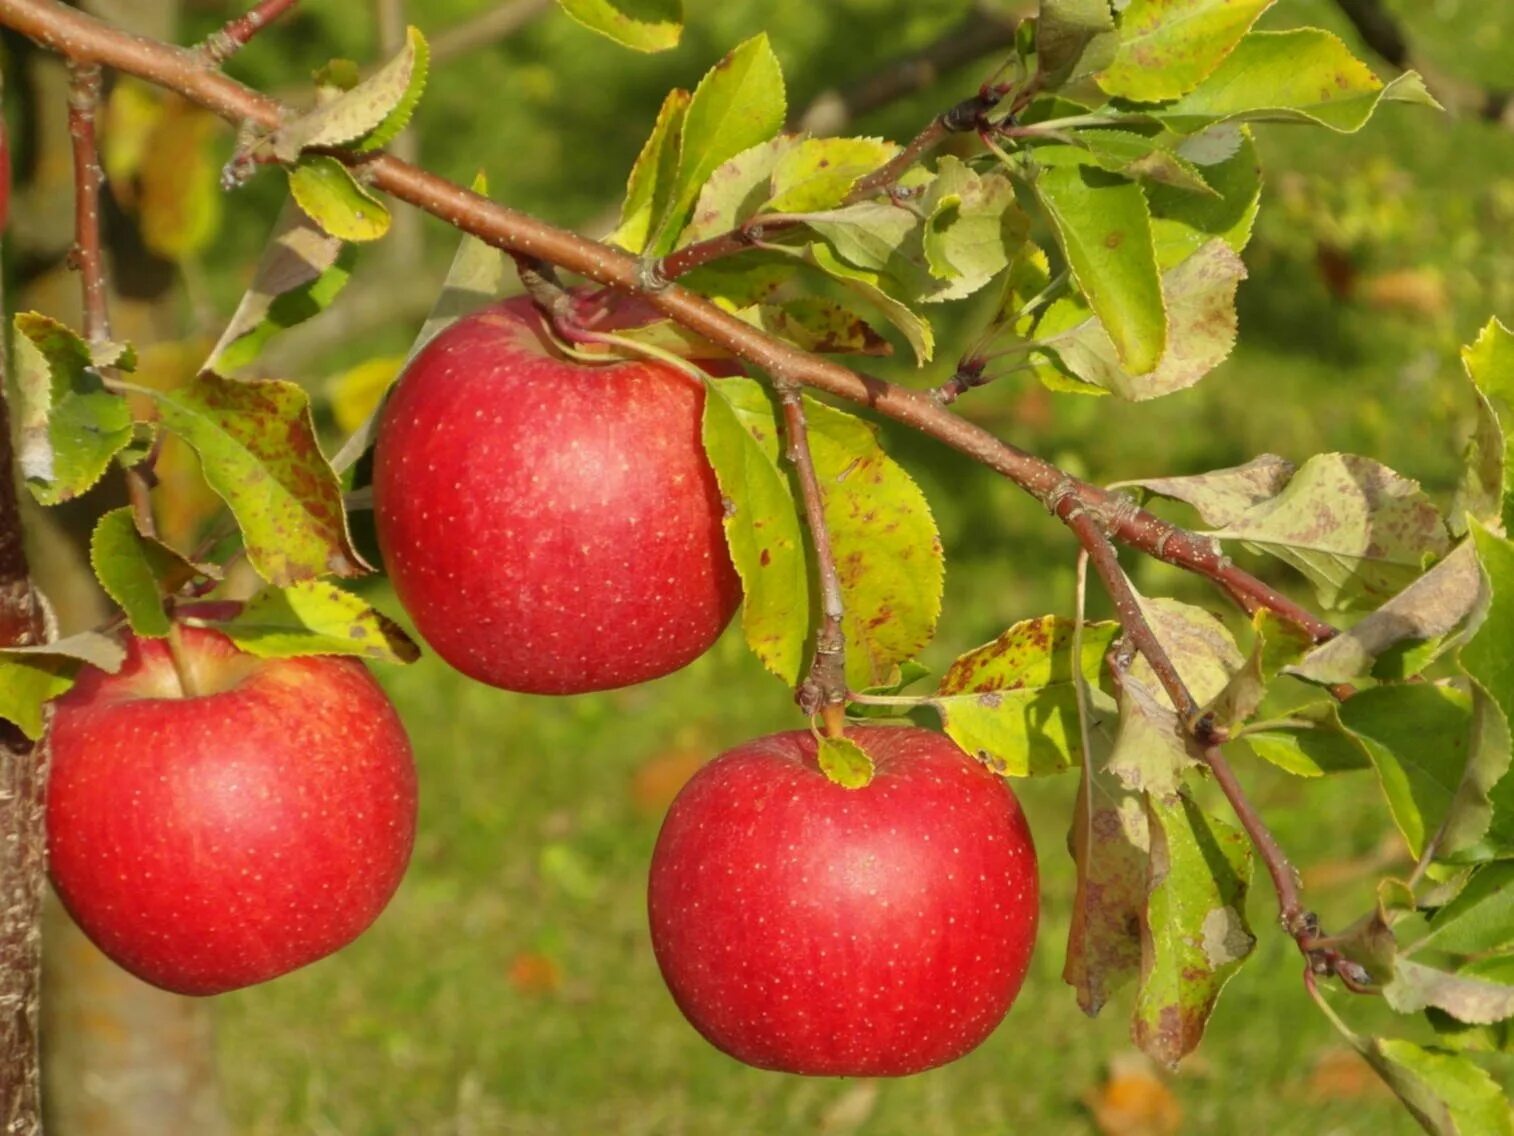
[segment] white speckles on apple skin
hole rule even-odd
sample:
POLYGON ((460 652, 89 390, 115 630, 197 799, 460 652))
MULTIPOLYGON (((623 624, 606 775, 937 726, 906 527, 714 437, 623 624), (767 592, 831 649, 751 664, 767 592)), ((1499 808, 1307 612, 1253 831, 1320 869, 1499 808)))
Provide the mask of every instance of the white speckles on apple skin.
MULTIPOLYGON (((213 994, 267 980, 326 956, 356 938, 380 913, 404 876, 415 832, 416 782, 411 752, 398 716, 360 662, 329 657, 255 661, 231 688, 195 699, 150 697, 139 693, 172 681, 172 665, 162 642, 131 640, 125 666, 113 677, 86 667, 77 685, 58 702, 52 732, 53 766, 47 808, 50 867, 56 889, 79 925, 106 954, 143 980, 182 994, 213 994)), ((185 651, 202 657, 236 652, 215 632, 184 627, 185 651)))
POLYGON ((653 855, 648 900, 653 947, 673 997, 694 1026, 717 1047, 750 1065, 805 1074, 891 1076, 917 1072, 961 1057, 985 1039, 1007 1012, 1024 978, 1034 941, 1039 900, 1034 850, 1023 816, 1007 785, 941 735, 918 729, 868 728, 850 731, 876 760, 875 780, 863 790, 842 790, 818 772, 813 735, 803 730, 759 739, 724 754, 692 778, 669 811, 653 855))
POLYGON ((425 640, 455 669, 494 686, 535 693, 574 693, 633 684, 679 669, 711 646, 739 603, 739 584, 726 552, 718 490, 700 444, 703 387, 670 367, 645 361, 590 368, 549 353, 540 344, 539 317, 527 299, 517 298, 458 322, 431 343, 396 384, 379 430, 374 469, 375 515, 380 546, 397 594, 425 640))

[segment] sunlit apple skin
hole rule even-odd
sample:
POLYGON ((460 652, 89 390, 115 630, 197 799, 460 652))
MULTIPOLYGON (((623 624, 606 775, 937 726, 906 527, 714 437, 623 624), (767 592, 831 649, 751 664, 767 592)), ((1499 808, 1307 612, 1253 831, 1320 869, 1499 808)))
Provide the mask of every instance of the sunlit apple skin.
POLYGON ((416 821, 416 779, 410 746, 394 708, 361 663, 331 656, 262 661, 242 653, 217 632, 183 627, 184 652, 205 694, 184 698, 163 641, 131 639, 125 666, 114 676, 87 666, 75 686, 56 703, 51 735, 52 763, 46 810, 51 877, 63 903, 88 937, 119 965, 151 984, 180 994, 211 995, 269 980, 324 957, 349 943, 372 923, 397 889, 411 853, 416 821))
POLYGON ((720 493, 701 446, 702 385, 663 363, 639 361, 587 366, 563 355, 549 342, 536 309, 522 296, 458 321, 429 344, 400 378, 383 413, 375 450, 374 491, 377 533, 387 572, 421 635, 453 668, 490 685, 528 693, 571 694, 635 684, 679 669, 704 652, 724 629, 740 599, 740 586, 725 547, 720 493))
POLYGON ((1031 956, 1039 913, 1036 856, 1025 818, 1007 784, 940 734, 920 729, 875 727, 847 731, 877 763, 873 781, 863 789, 848 790, 829 781, 816 764, 816 741, 807 730, 771 735, 730 750, 695 774, 669 809, 653 854, 648 905, 652 943, 665 980, 681 1011, 707 1040, 734 1058, 760 1068, 810 1075, 897 1076, 915 1073, 958 1059, 980 1044, 1002 1020, 1020 990, 1031 956))

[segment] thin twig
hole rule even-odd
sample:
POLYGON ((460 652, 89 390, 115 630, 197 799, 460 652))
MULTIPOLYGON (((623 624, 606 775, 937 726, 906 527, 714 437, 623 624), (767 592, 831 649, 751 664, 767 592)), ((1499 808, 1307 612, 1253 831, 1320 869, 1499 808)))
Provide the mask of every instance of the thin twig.
MULTIPOLYGON (((769 374, 861 403, 935 438, 1004 475, 1048 506, 1067 499, 1102 518, 1111 537, 1164 561, 1206 577, 1292 621, 1319 642, 1334 636, 1336 629, 1232 563, 1212 539, 1181 528, 1131 504, 1127 498, 1070 477, 1065 471, 1000 439, 942 406, 930 393, 891 384, 811 354, 770 335, 676 285, 647 291, 637 258, 497 203, 388 154, 363 158, 373 186, 501 249, 543 259, 613 289, 644 293, 648 302, 677 322, 769 374)), ((279 103, 203 66, 188 51, 134 37, 55 0, 0 0, 0 22, 38 41, 44 48, 87 62, 102 63, 163 86, 235 122, 250 121, 270 128, 278 125, 285 110, 279 103)))
POLYGON ((259 32, 298 4, 300 0, 262 0, 244 15, 232 19, 220 29, 212 33, 195 51, 212 66, 218 67, 253 39, 259 32))
POLYGON ((1004 93, 991 89, 986 89, 960 102, 938 115, 895 156, 882 166, 860 179, 853 187, 846 200, 848 204, 867 199, 892 185, 924 155, 953 133, 976 132, 983 126, 985 116, 1001 102, 1004 93))
POLYGON ((1142 611, 1137 597, 1118 561, 1116 550, 1093 516, 1074 506, 1063 517, 1081 542, 1113 602, 1125 635, 1144 657, 1176 708, 1180 722, 1196 743, 1203 758, 1271 876, 1278 898, 1280 919, 1286 931, 1308 955, 1318 934, 1317 920, 1304 906, 1296 871, 1232 771, 1219 746, 1225 736, 1202 711, 1142 611))
MULTIPOLYGON (((80 274, 83 304, 83 334, 93 349, 108 343, 112 336, 102 236, 100 199, 103 175, 98 156, 97 121, 102 89, 101 68, 96 64, 70 63, 68 118, 73 160, 75 199, 75 239, 71 261, 80 274)), ((126 470, 127 492, 139 530, 153 536, 156 530, 150 495, 151 481, 150 459, 126 470)))
POLYGON ((827 733, 833 737, 840 736, 844 723, 844 709, 847 696, 843 596, 824 511, 824 500, 810 448, 801 388, 795 383, 777 382, 775 387, 783 415, 787 442, 786 457, 795 469, 803 503, 806 522, 815 558, 822 612, 816 634, 815 649, 809 673, 796 691, 796 699, 805 714, 822 713, 827 733))
POLYGON ((879 70, 841 89, 823 92, 796 118, 797 129, 819 135, 840 133, 852 120, 911 94, 927 89, 945 74, 1013 44, 1019 22, 975 8, 965 19, 934 41, 919 50, 885 63, 879 70))

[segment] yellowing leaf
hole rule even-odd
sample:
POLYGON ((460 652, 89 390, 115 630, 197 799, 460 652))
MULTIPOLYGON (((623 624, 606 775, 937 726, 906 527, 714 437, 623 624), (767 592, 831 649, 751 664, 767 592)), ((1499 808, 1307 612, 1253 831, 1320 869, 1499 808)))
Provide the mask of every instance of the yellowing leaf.
POLYGON ((771 197, 763 208, 763 212, 806 212, 831 208, 841 203, 858 179, 882 165, 897 153, 898 146, 881 138, 807 138, 783 154, 772 171, 770 187, 771 197))
POLYGON ((677 168, 683 122, 690 100, 689 92, 675 87, 666 96, 655 121, 653 129, 643 146, 630 173, 617 229, 606 237, 607 241, 634 253, 643 251, 651 234, 660 227, 672 197, 677 168))
POLYGON ((859 789, 869 785, 874 771, 873 761, 858 743, 848 738, 823 736, 819 739, 817 758, 820 769, 830 781, 847 789, 859 789))
POLYGON ((243 532, 249 562, 264 579, 281 587, 325 574, 356 576, 369 571, 350 543, 339 482, 319 450, 306 393, 295 384, 279 381, 237 382, 205 371, 189 386, 170 391, 135 390, 153 397, 164 427, 190 443, 200 457, 206 479, 229 506, 243 532))
POLYGON ((585 27, 631 49, 644 52, 659 52, 676 47, 681 37, 684 17, 682 0, 559 0, 559 4, 568 15, 585 27))
POLYGON ((1131 0, 1121 16, 1119 49, 1114 60, 1097 78, 1098 85, 1109 95, 1144 102, 1156 102, 1180 97, 1208 76, 1231 51, 1274 0, 1131 0))
POLYGON ((280 658, 308 655, 352 655, 384 662, 409 663, 418 658, 421 652, 397 624, 353 594, 324 581, 308 580, 283 588, 266 588, 248 601, 233 619, 215 624, 242 649, 259 657, 280 658))
POLYGON ((330 236, 344 241, 363 242, 378 239, 387 233, 391 219, 387 207, 338 160, 324 155, 305 157, 289 173, 290 192, 300 208, 330 236))

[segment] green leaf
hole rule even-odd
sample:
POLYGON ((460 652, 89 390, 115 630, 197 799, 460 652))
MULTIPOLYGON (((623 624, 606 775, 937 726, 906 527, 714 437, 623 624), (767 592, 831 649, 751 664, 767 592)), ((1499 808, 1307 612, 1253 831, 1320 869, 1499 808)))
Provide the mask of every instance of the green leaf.
POLYGON ((1322 603, 1331 607, 1380 602, 1415 580, 1426 557, 1445 555, 1450 544, 1443 519, 1418 484, 1365 457, 1335 453, 1318 455, 1306 461, 1279 495, 1256 505, 1212 534, 1220 539, 1243 541, 1248 547, 1278 557, 1309 577, 1322 603))
POLYGON ((1514 542, 1491 532, 1480 524, 1471 525, 1472 542, 1492 593, 1486 618, 1476 635, 1462 647, 1459 656, 1462 666, 1493 695, 1510 720, 1514 722, 1514 542))
POLYGON ((1156 367, 1144 375, 1131 374, 1123 365, 1099 317, 1093 316, 1070 328, 1039 339, 1054 352, 1054 361, 1074 378, 1105 389, 1129 401, 1146 401, 1190 388, 1228 357, 1236 341, 1235 294, 1247 272, 1239 256, 1222 240, 1212 240, 1191 257, 1163 274, 1161 284, 1168 321, 1166 346, 1156 367))
POLYGON ((1119 38, 1109 0, 1041 0, 1036 25, 1036 47, 1039 71, 1044 89, 1053 91, 1103 69, 1114 59, 1118 49, 1119 38))
POLYGON ((1142 929, 1141 974, 1132 1026, 1133 1041, 1151 1057, 1171 1067, 1198 1046, 1220 992, 1251 952, 1256 941, 1245 919, 1245 900, 1251 877, 1251 849, 1244 833, 1203 812, 1186 795, 1171 799, 1147 796, 1151 857, 1151 883, 1142 929))
POLYGON ((1488 522, 1501 518, 1506 531, 1514 520, 1514 504, 1504 506, 1514 488, 1514 473, 1507 465, 1510 432, 1514 430, 1514 334, 1495 318, 1486 325, 1475 342, 1461 350, 1463 365, 1474 386, 1478 419, 1468 450, 1465 474, 1458 495, 1456 515, 1470 511, 1479 521, 1488 522))
POLYGON ((937 178, 926 188, 921 207, 926 219, 920 234, 924 261, 930 276, 946 282, 948 286, 920 289, 920 299, 931 302, 959 299, 972 294, 1005 269, 1025 240, 1029 226, 1028 219, 1018 207, 1010 178, 994 172, 981 175, 949 154, 939 161, 937 178))
POLYGON ((205 366, 220 372, 232 372, 254 361, 273 335, 317 315, 331 304, 350 278, 353 254, 340 240, 325 233, 292 199, 286 202, 248 288, 205 366))
POLYGON ((1332 701, 1320 701, 1289 710, 1290 727, 1244 732, 1243 739, 1259 757, 1296 776, 1313 777, 1370 767, 1372 763, 1364 743, 1342 725, 1337 704, 1332 701))
POLYGON ((1263 454, 1243 465, 1185 477, 1151 478, 1111 483, 1110 488, 1141 487, 1160 496, 1181 501, 1193 507, 1207 525, 1223 527, 1241 517, 1252 507, 1276 496, 1294 475, 1296 468, 1291 462, 1272 454, 1263 454))
POLYGON ((708 382, 703 424, 703 443, 727 506, 724 522, 728 546, 743 587, 742 627, 749 646, 767 668, 791 687, 798 682, 809 625, 809 585, 803 536, 787 477, 778 467, 780 433, 773 405, 761 386, 747 379, 728 379, 708 382))
POLYGON ((1131 0, 1121 19, 1119 49, 1113 62, 1095 78, 1099 86, 1111 96, 1142 102, 1165 101, 1183 95, 1209 76, 1234 49, 1273 0, 1131 0))
POLYGON ((1514 1132, 1514 1115, 1500 1086, 1486 1072, 1464 1057, 1432 1052, 1405 1040, 1373 1038, 1357 1043, 1357 1047, 1428 1132, 1441 1136, 1511 1136, 1514 1132))
POLYGON ((1086 149, 1099 167, 1128 178, 1158 183, 1189 192, 1212 196, 1218 194, 1204 178, 1197 165, 1171 148, 1174 141, 1182 142, 1175 136, 1150 136, 1126 130, 1108 129, 1087 129, 1078 131, 1073 141, 1086 149))
POLYGON ((1478 869, 1461 892, 1431 917, 1425 935, 1404 950, 1406 954, 1427 950, 1458 955, 1483 955, 1514 950, 1514 863, 1506 861, 1488 864, 1478 869))
POLYGON ((1095 168, 1072 165, 1043 169, 1035 181, 1036 192, 1056 230, 1074 278, 1102 322, 1124 367, 1133 375, 1147 374, 1158 365, 1166 344, 1167 324, 1146 196, 1137 184, 1095 168))
POLYGON ((1206 80, 1174 103, 1154 113, 1166 126, 1190 132, 1224 120, 1315 123, 1341 133, 1354 133, 1366 123, 1382 101, 1400 101, 1436 106, 1418 74, 1410 70, 1385 85, 1334 35, 1314 27, 1274 32, 1253 32, 1245 37, 1206 80))
POLYGON ((922 366, 932 358, 934 350, 934 333, 930 324, 894 293, 897 285, 885 274, 848 265, 839 260, 827 245, 811 242, 798 254, 832 278, 841 283, 878 309, 890 323, 904 335, 914 352, 918 363, 922 366))
POLYGON ((231 509, 244 535, 249 562, 263 579, 281 587, 329 573, 352 577, 370 571, 353 548, 348 534, 339 481, 319 450, 306 392, 295 384, 279 381, 239 382, 206 371, 182 388, 166 391, 132 388, 157 403, 163 426, 185 440, 199 455, 206 480, 231 509))
MULTIPOLYGON (((1314 649, 1287 672, 1320 684, 1349 683, 1371 674, 1378 658, 1403 643, 1427 643, 1445 636, 1466 620, 1475 628, 1479 612, 1485 610, 1491 597, 1478 562, 1475 545, 1469 540, 1462 543, 1429 571, 1356 624, 1314 649)), ((1421 658, 1421 668, 1434 658, 1434 654, 1421 658)))
POLYGON ((820 737, 817 758, 820 769, 830 781, 846 789, 859 789, 867 786, 872 780, 874 769, 873 761, 858 743, 845 737, 820 737))
POLYGON ((917 212, 886 201, 865 201, 835 209, 800 215, 805 224, 823 237, 840 258, 859 268, 890 272, 902 288, 901 274, 927 276, 922 259, 911 259, 909 254, 918 248, 921 219, 917 212))
POLYGON ((130 507, 121 507, 105 513, 96 524, 90 543, 90 561, 96 576, 105 592, 123 611, 133 632, 139 636, 162 637, 169 633, 171 622, 164 608, 165 581, 175 577, 185 581, 201 576, 219 577, 217 569, 195 565, 167 546, 139 532, 130 507))
POLYGON ((302 158, 288 174, 291 194, 302 210, 327 234, 344 241, 363 242, 378 239, 387 233, 391 222, 389 211, 380 199, 359 183, 344 164, 332 157, 316 155, 302 158))
POLYGON ((797 213, 829 209, 841 204, 856 182, 891 159, 900 150, 896 144, 879 138, 857 137, 853 138, 807 138, 783 153, 771 172, 770 197, 760 211, 797 213))
POLYGON ((36 741, 41 738, 45 724, 45 703, 64 693, 72 686, 79 664, 77 660, 63 656, 34 654, 20 655, 0 649, 0 717, 15 724, 28 739, 36 741))
POLYGON ((1178 154, 1198 163, 1196 152, 1205 158, 1203 176, 1212 193, 1204 194, 1160 184, 1148 186, 1147 195, 1151 211, 1153 240, 1159 268, 1167 270, 1187 259, 1214 238, 1223 238, 1237 254, 1243 251, 1249 241, 1260 203, 1262 178, 1257 152, 1247 127, 1220 127, 1192 137, 1178 150, 1178 154), (1207 161, 1210 141, 1217 141, 1216 152, 1226 155, 1216 162, 1207 161))
MULTIPOLYGON (((1137 657, 1118 685, 1119 718, 1114 747, 1106 766, 1129 788, 1169 796, 1177 792, 1184 770, 1195 762, 1186 743, 1186 731, 1164 689, 1144 657, 1137 657)), ((1246 660, 1220 620, 1206 610, 1163 597, 1139 598, 1142 612, 1197 704, 1203 707, 1223 691, 1246 660)))
POLYGON ((782 134, 744 150, 725 162, 712 173, 701 189, 690 220, 678 237, 677 248, 726 233, 764 210, 764 204, 771 194, 773 174, 784 156, 792 152, 801 143, 793 135, 782 134))
POLYGON ((411 53, 413 60, 404 93, 379 125, 356 143, 352 148, 360 152, 369 152, 383 148, 402 132, 409 122, 426 86, 429 66, 429 45, 418 28, 409 25, 406 32, 406 50, 411 53))
POLYGON ((807 397, 803 402, 812 459, 823 499, 825 519, 843 599, 847 683, 854 690, 886 682, 898 664, 914 657, 931 639, 939 616, 944 583, 944 564, 939 535, 926 498, 909 474, 883 451, 871 424, 807 397))
POLYGON ((318 105, 307 113, 284 123, 262 142, 281 163, 292 163, 308 147, 339 146, 354 142, 377 130, 388 130, 395 115, 404 115, 394 133, 401 129, 424 85, 427 56, 425 40, 415 28, 409 28, 405 46, 375 73, 352 88, 318 105))
POLYGON ((1150 843, 1149 821, 1140 797, 1125 790, 1117 779, 1103 770, 1096 755, 1091 768, 1085 763, 1068 846, 1077 866, 1077 882, 1062 978, 1074 988, 1080 1008, 1089 1016, 1097 1015, 1111 996, 1139 974, 1142 956, 1141 918, 1146 908, 1150 843))
POLYGON ((1450 811, 1468 765, 1472 718, 1471 698, 1464 692, 1443 685, 1417 684, 1362 690, 1341 706, 1340 720, 1364 745, 1375 766, 1393 817, 1413 856, 1418 859, 1450 811))
POLYGON ((33 311, 15 315, 18 407, 18 464, 28 487, 39 504, 54 505, 83 494, 100 479, 113 457, 132 441, 133 425, 127 400, 106 389, 99 368, 114 365, 130 371, 135 358, 115 344, 108 347, 108 355, 99 357, 84 340, 58 321, 33 311))
POLYGON ((673 194, 683 122, 690 102, 690 93, 676 87, 664 98, 652 130, 631 169, 617 229, 605 239, 635 254, 643 251, 652 233, 659 229, 673 194))
POLYGON ((1267 609, 1261 608, 1252 617, 1254 637, 1251 650, 1243 666, 1232 674, 1225 687, 1204 708, 1224 729, 1233 730, 1249 719, 1261 703, 1270 684, 1283 669, 1296 662, 1314 642, 1309 633, 1267 609))
POLYGON ((677 46, 683 29, 684 16, 682 0, 559 0, 562 9, 573 19, 585 27, 630 49, 648 53, 665 51, 677 46))
POLYGON ((245 651, 263 658, 283 658, 307 655, 351 655, 389 663, 410 663, 420 657, 420 650, 396 623, 353 594, 325 581, 309 580, 283 588, 265 588, 246 603, 234 618, 213 624, 245 651))
POLYGON ((44 643, 20 646, 0 647, 0 655, 15 659, 39 659, 62 658, 90 665, 110 673, 118 672, 125 659, 125 649, 117 639, 103 633, 94 631, 82 631, 44 643))
POLYGON ((706 180, 721 164, 748 148, 773 137, 782 127, 787 110, 781 69, 765 34, 759 34, 735 48, 704 76, 691 97, 681 131, 677 171, 669 210, 650 251, 660 256, 673 246, 706 180))
MULTIPOLYGON (((944 729, 962 749, 1008 776, 1042 775, 1061 771, 1079 762, 1079 726, 1073 672, 1074 622, 1051 615, 1019 622, 995 640, 959 657, 944 674, 932 703, 941 716, 944 729)), ((1091 687, 1098 684, 1104 656, 1118 632, 1117 623, 1084 624, 1080 672, 1091 687)))

